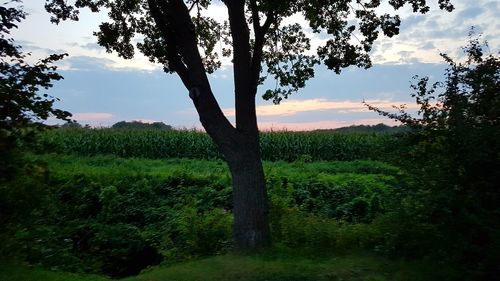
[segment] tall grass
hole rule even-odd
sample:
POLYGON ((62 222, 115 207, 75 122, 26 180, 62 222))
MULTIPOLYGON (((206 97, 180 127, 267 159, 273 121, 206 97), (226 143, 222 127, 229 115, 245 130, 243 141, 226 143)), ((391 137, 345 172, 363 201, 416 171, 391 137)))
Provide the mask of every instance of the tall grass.
MULTIPOLYGON (((169 158, 214 159, 221 157, 214 143, 206 133, 191 130, 173 131, 150 130, 82 129, 57 129, 48 131, 42 134, 40 143, 42 151, 89 156, 103 154, 108 154, 123 157, 137 157, 154 159, 169 158)), ((285 161, 306 160, 351 160, 362 159, 383 160, 385 155, 397 142, 396 136, 388 134, 346 134, 330 132, 263 132, 261 136, 261 153, 264 160, 274 161, 281 160, 285 161)))

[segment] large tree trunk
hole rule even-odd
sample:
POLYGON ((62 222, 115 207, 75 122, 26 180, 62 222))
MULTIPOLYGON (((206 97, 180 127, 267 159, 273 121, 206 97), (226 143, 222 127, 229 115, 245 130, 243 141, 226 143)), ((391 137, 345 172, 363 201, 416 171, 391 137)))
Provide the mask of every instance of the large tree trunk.
POLYGON ((257 249, 269 246, 271 241, 269 231, 267 197, 264 174, 259 150, 258 135, 252 138, 238 137, 238 144, 227 160, 232 177, 233 188, 234 218, 234 226, 233 231, 235 248, 240 250, 257 249))
POLYGON ((162 1, 158 0, 147 0, 153 18, 163 37, 168 44, 169 64, 177 73, 186 87, 200 117, 200 121, 207 132, 215 142, 226 159, 232 176, 234 205, 234 240, 236 248, 246 250, 260 248, 270 245, 270 236, 267 215, 267 198, 264 175, 260 156, 259 135, 256 117, 255 99, 259 77, 265 31, 269 26, 269 22, 266 28, 259 28, 256 40, 256 50, 252 59, 249 32, 246 20, 245 11, 245 0, 223 1, 227 5, 233 41, 233 58, 235 85, 235 97, 236 127, 227 120, 213 94, 199 50, 192 20, 185 2, 181 0, 162 1))
MULTIPOLYGON (((216 103, 209 88, 200 90, 198 94, 192 95, 196 107, 199 113, 208 112, 212 114, 200 114, 200 120, 207 132, 212 138, 225 158, 232 176, 234 224, 233 231, 235 248, 239 250, 251 250, 268 247, 271 243, 268 221, 268 211, 266 187, 260 152, 259 134, 255 117, 249 130, 245 131, 232 127, 222 114, 216 114, 216 103)), ((254 107, 254 100, 250 99, 247 105, 254 107)), ((240 117, 239 122, 244 123, 245 120, 240 117)))
POLYGON ((232 140, 236 146, 229 153, 225 154, 231 172, 233 184, 234 220, 234 240, 236 249, 256 249, 269 246, 271 242, 267 214, 268 214, 267 197, 264 175, 260 154, 259 134, 257 124, 255 100, 260 71, 261 52, 253 53, 250 42, 250 34, 245 15, 245 0, 223 1, 227 5, 233 46, 233 61, 235 92, 235 104, 236 138, 232 140))

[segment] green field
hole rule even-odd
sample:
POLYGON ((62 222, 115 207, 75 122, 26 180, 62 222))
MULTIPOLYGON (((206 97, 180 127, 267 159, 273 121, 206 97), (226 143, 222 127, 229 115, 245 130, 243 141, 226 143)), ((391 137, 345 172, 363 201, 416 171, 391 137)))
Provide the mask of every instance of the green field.
MULTIPOLYGON (((123 157, 136 157, 156 159, 170 158, 215 159, 220 157, 215 145, 207 134, 197 131, 113 129, 59 129, 45 132, 41 137, 40 145, 43 151, 47 151, 85 156, 108 154, 123 157)), ((327 131, 309 132, 281 132, 265 132, 261 134, 261 152, 263 160, 274 161, 294 161, 303 156, 308 157, 312 160, 347 161, 358 159, 364 159, 383 160, 387 153, 392 151, 397 144, 397 140, 393 134, 359 133, 339 133, 327 131)))

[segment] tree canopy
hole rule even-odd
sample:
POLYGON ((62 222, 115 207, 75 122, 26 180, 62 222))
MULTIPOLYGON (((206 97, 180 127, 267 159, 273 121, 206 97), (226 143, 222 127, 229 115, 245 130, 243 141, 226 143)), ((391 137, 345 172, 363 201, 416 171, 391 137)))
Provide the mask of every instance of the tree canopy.
POLYGON ((58 68, 53 63, 63 58, 67 54, 54 54, 33 64, 26 62, 29 54, 23 53, 20 46, 16 45, 14 39, 9 36, 12 29, 17 28, 16 24, 25 18, 26 14, 20 8, 0 6, 0 92, 2 93, 0 101, 0 122, 1 128, 10 130, 14 128, 24 127, 45 120, 51 116, 61 119, 67 120, 72 115, 68 112, 54 108, 53 105, 57 98, 52 97, 45 93, 40 94, 40 90, 52 88, 52 82, 64 78, 54 71, 58 68))
POLYGON ((129 122, 125 121, 121 121, 112 125, 112 128, 119 129, 149 129, 166 130, 170 130, 174 129, 171 126, 161 122, 146 123, 139 121, 131 121, 129 122))
MULTIPOLYGON (((278 103, 292 93, 305 86, 305 82, 314 76, 314 66, 322 62, 330 69, 339 74, 343 68, 354 65, 360 67, 369 68, 372 63, 369 55, 375 41, 382 34, 391 37, 398 34, 401 20, 398 14, 378 13, 383 1, 377 0, 318 0, 284 1, 280 0, 222 1, 227 7, 229 19, 224 21, 205 15, 211 5, 222 5, 221 1, 197 0, 180 1, 144 0, 125 1, 117 0, 76 0, 72 6, 65 1, 46 0, 46 9, 53 14, 52 20, 55 24, 67 19, 78 20, 80 9, 87 8, 94 12, 103 10, 108 11, 110 21, 100 24, 100 30, 95 32, 99 43, 109 52, 114 51, 124 58, 132 58, 138 49, 152 61, 162 64, 165 72, 177 72, 186 86, 190 84, 188 73, 200 67, 210 73, 221 67, 221 58, 235 55, 233 63, 248 66, 254 83, 260 83, 269 76, 277 80, 277 88, 267 90, 263 97, 278 103), (310 32, 298 23, 285 24, 285 19, 297 14, 302 15, 309 25, 310 32), (327 38, 316 50, 312 50, 311 40, 313 36, 321 36, 327 38), (261 68, 261 62, 265 64, 266 68, 261 68), (237 52, 242 52, 240 60, 237 52), (189 33, 193 33, 194 37, 190 38, 189 33)), ((425 13, 430 9, 425 0, 391 0, 386 3, 395 10, 409 4, 414 12, 425 13)), ((438 0, 439 7, 448 11, 454 9, 449 0, 438 0)))

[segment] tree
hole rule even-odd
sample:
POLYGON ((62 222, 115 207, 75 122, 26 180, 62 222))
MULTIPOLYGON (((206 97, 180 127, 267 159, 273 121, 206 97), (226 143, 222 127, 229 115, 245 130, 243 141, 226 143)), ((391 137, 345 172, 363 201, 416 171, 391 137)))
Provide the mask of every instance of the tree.
POLYGON ((82 128, 82 125, 77 122, 67 122, 65 123, 61 125, 60 124, 60 128, 69 129, 78 129, 82 128))
POLYGON ((125 121, 121 121, 112 125, 112 128, 117 129, 146 129, 167 130, 172 130, 173 128, 169 125, 166 124, 162 122, 144 123, 140 121, 133 121, 129 122, 125 121))
MULTIPOLYGON (((381 0, 298 0, 228 0, 220 2, 207 0, 77 0, 72 4, 59 0, 46 0, 46 10, 53 14, 52 21, 57 24, 62 20, 78 20, 79 9, 88 8, 95 13, 103 9, 108 11, 110 22, 103 22, 95 34, 98 38, 98 43, 109 51, 115 51, 124 58, 132 58, 136 50, 132 44, 136 39, 143 38, 135 47, 155 62, 161 63, 167 73, 176 73, 183 82, 199 115, 201 123, 218 147, 228 164, 232 176, 234 208, 234 232, 235 246, 240 249, 259 248, 270 244, 270 238, 267 217, 268 212, 264 176, 260 155, 255 100, 258 87, 269 74, 277 80, 277 87, 266 91, 263 97, 276 103, 305 86, 306 81, 314 76, 314 67, 321 62, 338 74, 344 68, 353 65, 366 68, 371 66, 369 53, 380 32, 390 37, 399 33, 400 19, 398 15, 377 14, 377 9, 381 4, 381 0), (232 56, 234 83, 236 122, 235 127, 227 120, 213 95, 207 75, 221 66, 220 56, 232 56), (327 35, 329 39, 314 52, 311 52, 311 34, 307 34, 300 24, 283 25, 284 19, 299 13, 308 21, 313 33, 327 35), (223 5, 227 8, 228 21, 220 23, 204 14, 210 5, 223 5), (217 51, 217 44, 221 44, 221 52, 217 51)), ((414 12, 426 13, 429 9, 425 0, 389 0, 388 4, 396 10, 407 4, 411 6, 414 12)), ((454 8, 448 0, 438 0, 440 8, 450 11, 454 8)))
MULTIPOLYGON (((431 84, 428 77, 415 77, 417 82, 411 88, 416 92, 412 94, 420 108, 417 116, 413 116, 402 107, 396 112, 388 112, 369 106, 373 110, 400 122, 412 128, 404 137, 406 154, 399 155, 399 164, 409 170, 418 180, 418 185, 404 194, 407 198, 417 203, 413 206, 419 206, 417 212, 412 212, 422 225, 432 225, 437 233, 433 233, 426 239, 439 239, 433 243, 436 247, 427 251, 441 256, 441 260, 449 260, 461 262, 473 267, 475 272, 484 275, 476 280, 492 280, 499 275, 498 264, 500 260, 500 209, 498 205, 500 198, 500 190, 498 186, 500 179, 500 56, 492 54, 486 55, 487 43, 481 43, 472 30, 469 36, 469 44, 463 48, 466 58, 463 62, 457 62, 445 54, 440 54, 448 65, 443 82, 436 82, 431 84)), ((415 245, 424 245, 421 241, 415 245)))
POLYGON ((17 27, 16 23, 24 19, 26 15, 20 7, 10 7, 11 3, 20 2, 15 0, 0 6, 0 136, 0 167, 1 177, 11 175, 11 166, 14 152, 20 140, 25 140, 37 129, 44 126, 42 122, 52 116, 68 121, 71 113, 52 107, 57 99, 45 93, 40 94, 40 90, 52 88, 52 82, 63 78, 55 72, 56 68, 53 63, 63 58, 66 54, 55 54, 31 64, 26 61, 29 55, 22 52, 21 47, 16 45, 13 38, 9 37, 10 31, 17 27))
POLYGON ((440 54, 448 65, 444 82, 436 82, 430 85, 428 77, 419 78, 415 76, 417 83, 410 87, 416 92, 411 95, 420 107, 417 118, 406 111, 403 105, 396 113, 384 111, 372 106, 367 106, 382 115, 398 121, 413 129, 409 135, 413 142, 418 145, 418 154, 425 160, 423 169, 424 173, 436 178, 436 173, 446 179, 448 187, 457 186, 469 186, 475 189, 496 190, 496 180, 499 176, 500 164, 497 153, 500 145, 500 58, 492 54, 486 56, 484 52, 488 45, 480 42, 478 38, 474 38, 474 29, 469 35, 469 44, 462 49, 467 58, 464 62, 456 62, 446 54, 440 54))

